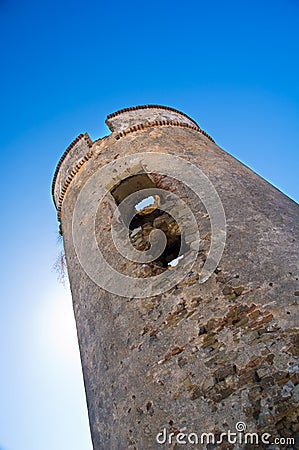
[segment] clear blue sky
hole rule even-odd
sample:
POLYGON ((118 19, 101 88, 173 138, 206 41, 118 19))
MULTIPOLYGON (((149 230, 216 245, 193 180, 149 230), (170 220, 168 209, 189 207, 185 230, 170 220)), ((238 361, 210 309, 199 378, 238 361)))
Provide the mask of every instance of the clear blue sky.
POLYGON ((120 108, 141 104, 154 103, 175 107, 190 115, 224 148, 274 184, 293 199, 299 200, 298 176, 299 142, 299 89, 298 84, 299 4, 297 0, 204 1, 101 2, 0 0, 1 82, 1 192, 2 220, 0 332, 1 367, 0 374, 0 450, 91 450, 81 371, 69 291, 58 284, 55 273, 51 269, 58 253, 56 216, 50 195, 50 186, 56 163, 68 144, 80 133, 87 131, 93 140, 109 133, 104 123, 106 115, 120 108))

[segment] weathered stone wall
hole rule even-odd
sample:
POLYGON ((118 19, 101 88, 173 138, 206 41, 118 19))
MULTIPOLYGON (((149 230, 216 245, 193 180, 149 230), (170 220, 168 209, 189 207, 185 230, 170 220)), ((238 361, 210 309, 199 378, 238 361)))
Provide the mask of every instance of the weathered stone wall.
MULTIPOLYGON (((234 433, 236 423, 242 421, 250 432, 269 433, 272 437, 297 438, 297 444, 278 446, 282 448, 298 448, 299 389, 298 260, 299 211, 298 205, 224 151, 196 129, 167 125, 139 129, 116 140, 121 125, 115 123, 112 135, 95 142, 89 150, 92 154, 73 178, 65 193, 61 209, 62 229, 77 327, 94 449, 139 449, 180 448, 181 444, 175 444, 175 437, 183 428, 185 433, 221 433, 229 429, 234 433), (198 165, 215 186, 223 204, 227 222, 227 238, 223 257, 213 275, 203 284, 198 283, 199 274, 208 246, 203 248, 196 263, 185 279, 169 291, 151 298, 126 298, 113 295, 97 286, 86 274, 79 263, 72 239, 72 216, 77 197, 83 185, 98 168, 125 155, 146 151, 172 154, 198 165), (157 444, 156 435, 165 428, 174 434, 173 444, 157 444)), ((110 235, 111 205, 114 200, 111 194, 103 204, 96 220, 97 240, 112 266, 129 274, 151 276, 151 270, 125 260, 116 252, 110 235)), ((209 224, 202 204, 183 186, 166 178, 159 179, 159 187, 183 196, 192 207, 201 228, 203 238, 209 245, 209 224)), ((257 446, 229 444, 216 446, 209 444, 208 448, 279 448, 262 443, 257 446)), ((205 446, 188 444, 182 448, 205 448, 205 446)), ((149 108, 146 112, 147 121, 151 119, 149 108)), ((137 110, 136 122, 141 120, 137 110)))

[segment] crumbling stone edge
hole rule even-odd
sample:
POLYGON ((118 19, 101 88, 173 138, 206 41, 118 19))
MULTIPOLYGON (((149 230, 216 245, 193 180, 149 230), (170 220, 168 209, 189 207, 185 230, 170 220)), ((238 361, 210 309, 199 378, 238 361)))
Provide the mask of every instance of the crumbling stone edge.
POLYGON ((148 104, 150 105, 142 105, 131 107, 124 108, 108 115, 106 119, 106 124, 108 120, 113 118, 126 112, 139 110, 142 109, 158 109, 171 111, 179 114, 185 117, 189 120, 193 122, 198 129, 199 129, 199 127, 197 123, 191 118, 186 114, 174 108, 170 107, 152 104, 148 104))
POLYGON ((87 133, 83 134, 82 133, 76 137, 67 148, 61 157, 56 167, 53 178, 52 187, 52 195, 54 203, 55 205, 55 185, 59 170, 63 162, 68 154, 72 149, 80 140, 84 138, 86 141, 89 147, 91 148, 93 144, 88 134, 87 133))
POLYGON ((126 136, 128 134, 141 130, 152 127, 163 126, 174 126, 186 128, 196 131, 202 134, 214 143, 215 142, 211 136, 203 130, 202 130, 197 126, 193 126, 189 124, 180 122, 179 121, 169 120, 162 120, 158 121, 155 121, 147 123, 135 125, 123 131, 122 131, 115 136, 116 140, 118 140, 122 137, 126 136))
POLYGON ((70 174, 67 178, 63 185, 59 198, 57 207, 58 215, 58 219, 60 222, 61 218, 61 212, 63 200, 67 190, 72 180, 85 162, 89 160, 92 156, 94 152, 90 152, 82 158, 76 165, 72 170, 70 174))

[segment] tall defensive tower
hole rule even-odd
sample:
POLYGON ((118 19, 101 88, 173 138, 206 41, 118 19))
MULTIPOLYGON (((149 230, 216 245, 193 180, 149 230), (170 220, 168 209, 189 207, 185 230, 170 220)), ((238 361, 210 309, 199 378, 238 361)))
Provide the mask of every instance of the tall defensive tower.
POLYGON ((87 134, 79 135, 64 153, 56 169, 53 182, 53 195, 62 232, 80 349, 93 445, 95 450, 122 449, 197 448, 267 449, 298 448, 299 414, 298 248, 299 206, 245 166, 217 146, 211 137, 186 115, 172 108, 149 105, 124 109, 108 116, 106 122, 112 133, 93 143, 87 134))

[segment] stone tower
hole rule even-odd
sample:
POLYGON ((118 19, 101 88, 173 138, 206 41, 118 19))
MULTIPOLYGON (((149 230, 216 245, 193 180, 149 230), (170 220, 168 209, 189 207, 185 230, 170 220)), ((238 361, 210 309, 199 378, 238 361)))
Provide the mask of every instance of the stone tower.
POLYGON ((219 147, 191 118, 175 109, 154 105, 123 109, 108 116, 106 122, 112 133, 108 136, 92 142, 87 133, 79 135, 64 153, 58 164, 53 180, 53 196, 63 237, 82 363, 93 445, 95 450, 181 448, 282 449, 298 449, 299 415, 298 249, 299 217, 298 205, 219 147))

